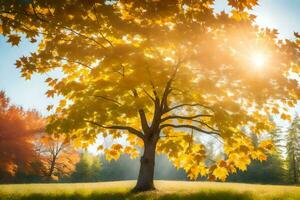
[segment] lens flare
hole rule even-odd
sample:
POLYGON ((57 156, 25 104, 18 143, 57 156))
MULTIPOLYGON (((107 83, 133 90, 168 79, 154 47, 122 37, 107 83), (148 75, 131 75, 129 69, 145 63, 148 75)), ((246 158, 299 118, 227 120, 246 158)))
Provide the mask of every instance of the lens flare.
POLYGON ((253 57, 251 58, 253 63, 256 68, 261 68, 265 65, 266 61, 266 56, 262 53, 255 53, 251 56, 253 57))

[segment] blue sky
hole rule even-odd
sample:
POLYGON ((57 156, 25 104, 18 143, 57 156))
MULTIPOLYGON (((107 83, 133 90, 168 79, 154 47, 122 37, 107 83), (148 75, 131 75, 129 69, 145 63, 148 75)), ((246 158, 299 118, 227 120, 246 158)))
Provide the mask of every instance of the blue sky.
MULTIPOLYGON (((44 95, 47 90, 47 87, 44 81, 45 76, 34 75, 30 81, 21 78, 19 70, 15 68, 14 62, 20 57, 28 54, 36 49, 36 46, 27 41, 22 41, 18 47, 12 47, 6 43, 6 39, 0 36, 0 90, 4 90, 12 103, 22 106, 26 109, 35 109, 46 115, 47 113, 46 109, 47 105, 52 104, 56 100, 49 99, 44 95)), ((300 0, 262 0, 257 8, 252 12, 257 15, 257 22, 260 26, 264 26, 268 25, 268 27, 278 29, 281 38, 293 38, 293 31, 300 32, 300 0)), ((224 10, 228 11, 228 7, 226 5, 225 0, 216 0, 216 9, 219 11, 224 10)))

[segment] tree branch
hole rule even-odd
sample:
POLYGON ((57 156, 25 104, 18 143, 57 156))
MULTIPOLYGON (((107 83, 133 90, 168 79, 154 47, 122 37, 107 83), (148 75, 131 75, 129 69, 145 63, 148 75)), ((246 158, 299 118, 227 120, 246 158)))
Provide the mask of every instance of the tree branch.
POLYGON ((169 112, 178 108, 184 107, 185 106, 196 107, 197 106, 205 108, 210 110, 213 111, 213 109, 207 106, 197 103, 193 104, 181 104, 173 107, 167 110, 167 112, 169 112))
POLYGON ((142 89, 147 96, 154 102, 155 102, 154 96, 153 98, 143 87, 142 89))
POLYGON ((83 120, 86 122, 100 127, 106 129, 113 129, 122 130, 126 130, 131 133, 142 139, 144 139, 144 135, 139 131, 134 128, 126 126, 116 125, 109 126, 103 125, 93 121, 87 120, 83 120))
POLYGON ((161 107, 162 113, 165 113, 168 108, 168 104, 167 100, 168 96, 171 92, 172 91, 171 87, 172 83, 175 78, 179 67, 181 63, 180 60, 176 65, 173 73, 167 83, 165 88, 161 102, 161 107))
MULTIPOLYGON (((149 80, 150 84, 152 88, 152 91, 156 99, 157 97, 158 99, 158 94, 155 88, 154 81, 153 83, 151 72, 149 69, 149 65, 147 62, 147 68, 146 66, 147 74, 148 74, 150 79, 149 80)), ((154 101, 155 103, 155 98, 154 101)))
POLYGON ((189 116, 182 116, 174 115, 168 116, 162 119, 161 118, 161 122, 162 122, 172 119, 179 119, 192 120, 199 117, 213 117, 213 115, 205 114, 197 114, 199 115, 189 116))
MULTIPOLYGON (((98 24, 99 28, 101 28, 100 24, 101 24, 98 16, 97 13, 95 5, 92 1, 91 3, 94 5, 92 5, 94 13, 95 16, 98 24)), ((103 39, 112 47, 114 47, 114 46, 111 41, 107 39, 101 31, 99 31, 100 34, 103 39)))
POLYGON ((123 105, 122 104, 115 100, 111 98, 105 96, 99 95, 92 95, 97 98, 101 98, 108 101, 112 102, 118 105, 119 106, 123 105))
POLYGON ((191 121, 196 122, 201 124, 214 131, 218 132, 219 130, 216 129, 204 122, 199 120, 193 120, 191 121))
POLYGON ((144 132, 148 132, 149 130, 149 128, 147 120, 145 113, 143 109, 139 109, 139 114, 141 121, 142 128, 144 132))
MULTIPOLYGON (((148 122, 146 117, 145 112, 142 108, 138 108, 140 109, 138 110, 141 122, 141 125, 144 132, 148 132, 149 130, 148 122)), ((139 98, 138 94, 136 89, 133 89, 132 91, 135 98, 139 98)))
POLYGON ((83 66, 84 67, 88 68, 88 69, 92 70, 93 68, 86 64, 79 61, 74 61, 63 57, 57 56, 55 57, 61 60, 64 60, 68 62, 75 63, 83 66))
POLYGON ((188 128, 204 133, 212 135, 216 135, 220 136, 220 133, 213 131, 207 131, 202 129, 198 127, 196 127, 192 125, 182 124, 183 125, 168 124, 164 124, 160 126, 160 130, 162 130, 162 129, 167 127, 178 128, 188 128))

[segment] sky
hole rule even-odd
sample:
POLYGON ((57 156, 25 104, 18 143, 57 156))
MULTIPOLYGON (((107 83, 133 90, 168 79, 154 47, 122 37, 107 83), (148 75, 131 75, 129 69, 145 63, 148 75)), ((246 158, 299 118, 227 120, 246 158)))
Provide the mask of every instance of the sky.
MULTIPOLYGON (((4 90, 12 103, 23 107, 26 109, 36 109, 44 115, 48 114, 46 109, 47 105, 55 103, 56 99, 50 99, 45 96, 45 92, 47 91, 47 86, 44 81, 46 75, 33 75, 32 80, 26 80, 20 76, 20 71, 16 69, 14 64, 16 60, 23 55, 27 55, 34 51, 38 47, 25 40, 24 40, 17 46, 12 47, 10 44, 6 43, 6 38, 0 36, 0 90, 4 90)), ((257 24, 264 27, 266 26, 278 29, 280 34, 279 37, 289 39, 293 38, 293 32, 300 32, 300 0, 262 0, 259 6, 256 7, 253 12, 257 17, 257 24)), ((216 0, 216 5, 215 7, 218 12, 223 10, 228 11, 229 9, 226 5, 226 0, 216 0)))

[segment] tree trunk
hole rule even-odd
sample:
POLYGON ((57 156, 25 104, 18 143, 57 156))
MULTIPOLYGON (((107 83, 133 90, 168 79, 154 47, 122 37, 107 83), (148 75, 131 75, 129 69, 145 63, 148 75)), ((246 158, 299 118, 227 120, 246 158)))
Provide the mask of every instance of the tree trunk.
POLYGON ((134 187, 133 192, 139 192, 146 191, 155 190, 154 183, 153 178, 154 180, 154 173, 155 159, 156 141, 151 140, 149 141, 145 141, 144 144, 144 153, 140 161, 140 167, 139 174, 136 186, 134 187))
POLYGON ((298 182, 298 177, 297 173, 298 167, 296 162, 295 153, 294 151, 293 154, 293 169, 294 183, 297 184, 298 182))
POLYGON ((51 162, 51 163, 49 171, 47 175, 47 180, 49 183, 52 179, 52 177, 54 170, 56 160, 55 156, 51 162))

